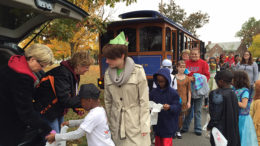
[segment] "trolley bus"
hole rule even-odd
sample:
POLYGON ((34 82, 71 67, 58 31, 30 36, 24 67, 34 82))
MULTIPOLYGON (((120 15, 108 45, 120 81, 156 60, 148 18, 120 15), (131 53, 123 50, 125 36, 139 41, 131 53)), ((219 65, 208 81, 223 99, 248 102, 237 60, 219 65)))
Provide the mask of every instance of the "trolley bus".
POLYGON ((204 42, 201 41, 194 36, 188 31, 173 21, 156 11, 148 10, 143 11, 137 11, 127 12, 118 16, 123 20, 111 22, 108 26, 106 33, 100 34, 99 41, 100 54, 99 55, 100 77, 98 80, 98 85, 100 88, 104 88, 104 74, 108 66, 105 59, 102 54, 102 50, 103 46, 107 44, 110 40, 117 36, 121 31, 124 31, 125 35, 129 42, 128 49, 128 56, 133 58, 134 62, 142 65, 145 71, 148 80, 149 88, 152 84, 152 77, 155 72, 160 68, 162 60, 166 58, 172 60, 174 65, 180 58, 183 49, 190 49, 194 47, 200 48, 201 52, 201 57, 205 58, 204 57, 205 51, 204 42))

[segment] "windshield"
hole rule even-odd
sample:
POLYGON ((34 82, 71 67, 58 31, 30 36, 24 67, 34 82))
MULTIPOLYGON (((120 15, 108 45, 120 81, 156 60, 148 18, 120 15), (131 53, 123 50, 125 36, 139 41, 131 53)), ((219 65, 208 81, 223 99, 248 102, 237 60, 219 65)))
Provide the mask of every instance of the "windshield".
POLYGON ((0 27, 2 27, 14 30, 14 29, 18 28, 28 21, 29 20, 37 16, 38 14, 30 10, 14 8, 7 6, 0 5, 0 27))

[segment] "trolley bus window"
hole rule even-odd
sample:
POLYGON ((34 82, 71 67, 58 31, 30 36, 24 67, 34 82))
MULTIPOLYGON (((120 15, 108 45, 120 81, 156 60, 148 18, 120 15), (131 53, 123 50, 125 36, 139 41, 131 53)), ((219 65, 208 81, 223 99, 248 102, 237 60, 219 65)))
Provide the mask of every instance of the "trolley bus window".
POLYGON ((176 48, 175 42, 176 40, 176 33, 174 32, 172 32, 172 48, 174 53, 176 48))
POLYGON ((128 39, 129 43, 128 48, 128 52, 136 52, 136 29, 130 28, 126 28, 122 29, 117 32, 119 34, 122 30, 125 34, 125 37, 128 39))
POLYGON ((171 30, 168 28, 166 28, 166 51, 170 51, 171 49, 171 30))
POLYGON ((184 39, 184 43, 183 41, 184 45, 184 49, 188 49, 187 46, 188 40, 187 42, 187 37, 185 35, 184 39))
POLYGON ((162 28, 160 27, 152 26, 148 26, 150 27, 145 27, 140 29, 140 50, 141 52, 150 51, 161 51, 162 49, 162 28))
POLYGON ((178 49, 179 53, 178 51, 179 55, 179 57, 182 51, 182 35, 183 34, 179 33, 179 38, 178 47, 179 45, 178 49))
POLYGON ((101 42, 100 40, 101 45, 101 49, 112 39, 114 38, 114 34, 113 31, 107 31, 106 33, 102 34, 100 38, 101 38, 101 42))

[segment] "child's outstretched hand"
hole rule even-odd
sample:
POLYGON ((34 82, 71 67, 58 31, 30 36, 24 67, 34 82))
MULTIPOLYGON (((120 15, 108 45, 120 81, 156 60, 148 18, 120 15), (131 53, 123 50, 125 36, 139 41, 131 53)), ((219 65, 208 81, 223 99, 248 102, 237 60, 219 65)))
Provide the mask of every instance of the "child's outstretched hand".
POLYGON ((50 133, 50 134, 45 137, 45 138, 50 144, 54 142, 55 140, 55 133, 50 133))
POLYGON ((69 121, 66 121, 62 123, 61 126, 62 127, 66 125, 67 126, 69 126, 69 121))
POLYGON ((169 110, 170 109, 170 105, 166 104, 164 104, 163 107, 164 110, 169 110))

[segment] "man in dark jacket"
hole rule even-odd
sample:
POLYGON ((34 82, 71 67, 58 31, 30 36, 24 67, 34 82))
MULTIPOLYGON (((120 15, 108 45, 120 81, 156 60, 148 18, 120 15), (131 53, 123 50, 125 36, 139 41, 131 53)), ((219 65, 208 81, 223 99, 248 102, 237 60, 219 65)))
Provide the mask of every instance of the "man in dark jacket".
POLYGON ((0 85, 0 114, 1 118, 0 123, 0 127, 1 131, 0 136, 0 146, 16 146, 19 144, 39 146, 45 145, 44 138, 51 130, 51 129, 45 121, 41 119, 40 115, 33 109, 33 96, 34 84, 37 78, 34 73, 39 71, 52 62, 53 58, 52 51, 46 46, 38 44, 35 44, 30 47, 26 49, 25 56, 16 55, 11 57, 9 61, 7 66, 3 67, 0 71, 1 80, 0 85))

